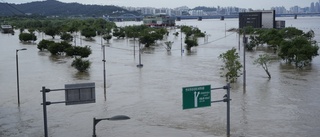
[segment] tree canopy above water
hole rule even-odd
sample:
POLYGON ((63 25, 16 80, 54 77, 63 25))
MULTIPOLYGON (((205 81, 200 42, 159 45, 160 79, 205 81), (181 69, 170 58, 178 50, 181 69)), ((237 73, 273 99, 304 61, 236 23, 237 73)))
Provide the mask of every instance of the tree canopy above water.
POLYGON ((290 27, 278 30, 279 29, 254 29, 250 27, 239 32, 243 33, 245 32, 250 35, 250 42, 246 46, 248 50, 253 50, 254 47, 262 45, 266 45, 272 47, 281 59, 285 60, 288 64, 294 63, 295 66, 299 68, 309 65, 312 61, 313 58, 319 55, 318 52, 319 48, 316 41, 314 39, 313 41, 314 35, 313 29, 307 32, 303 32, 303 31, 293 27, 290 27))

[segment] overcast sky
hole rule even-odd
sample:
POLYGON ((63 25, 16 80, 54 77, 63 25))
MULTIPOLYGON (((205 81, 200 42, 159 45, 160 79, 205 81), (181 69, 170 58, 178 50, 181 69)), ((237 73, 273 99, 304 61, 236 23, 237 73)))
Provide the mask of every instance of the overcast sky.
MULTIPOLYGON (((75 2, 85 4, 111 5, 121 6, 142 7, 150 7, 163 8, 161 7, 173 8, 183 6, 188 6, 189 8, 193 8, 199 6, 215 7, 220 6, 225 7, 229 6, 233 6, 242 8, 265 9, 270 9, 271 7, 278 6, 283 6, 287 8, 288 9, 293 6, 297 5, 301 7, 309 7, 311 2, 319 2, 319 0, 57 0, 59 1, 68 3, 73 2, 75 2)), ((0 0, 2 2, 14 3, 18 4, 30 2, 35 1, 46 1, 44 0, 0 0)))

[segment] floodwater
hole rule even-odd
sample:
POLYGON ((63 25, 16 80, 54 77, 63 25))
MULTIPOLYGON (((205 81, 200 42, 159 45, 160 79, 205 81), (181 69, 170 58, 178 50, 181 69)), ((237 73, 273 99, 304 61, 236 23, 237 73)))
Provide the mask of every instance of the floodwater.
MULTIPOLYGON (((242 60, 243 52, 241 44, 240 48, 237 34, 230 32, 225 33, 225 28, 238 28, 238 19, 227 19, 223 21, 217 20, 184 20, 176 24, 181 25, 191 25, 199 28, 208 34, 208 40, 199 39, 200 46, 193 48, 191 53, 184 52, 181 56, 181 36, 175 37, 171 34, 178 30, 170 29, 170 34, 165 41, 174 41, 172 52, 166 51, 161 41, 157 46, 143 50, 142 57, 143 68, 136 67, 139 61, 137 48, 134 56, 134 45, 133 40, 121 39, 113 39, 106 49, 107 93, 105 102, 103 91, 103 55, 100 36, 92 42, 77 39, 76 45, 90 45, 93 52, 88 59, 93 63, 87 73, 79 73, 71 66, 72 58, 51 56, 49 52, 39 52, 35 44, 24 44, 19 42, 17 30, 15 36, 0 33, 0 137, 44 137, 43 124, 42 95, 40 91, 43 86, 50 89, 61 89, 66 84, 96 82, 96 103, 77 105, 54 104, 47 107, 48 115, 48 126, 49 136, 58 137, 68 136, 73 137, 85 137, 92 136, 93 118, 104 118, 119 115, 127 115, 132 119, 123 121, 101 121, 96 127, 96 136, 124 137, 226 137, 226 103, 213 103, 211 107, 200 108, 196 109, 182 110, 182 87, 205 85, 209 84, 213 87, 221 87, 227 84, 224 78, 220 76, 222 62, 217 58, 220 54, 234 47, 238 50, 242 60), (19 57, 20 99, 21 103, 19 108, 17 103, 16 62, 15 49, 27 48, 27 50, 18 52, 19 57)), ((319 90, 320 68, 320 57, 314 58, 311 66, 302 70, 298 70, 280 61, 273 62, 269 68, 272 76, 269 81, 263 69, 254 65, 253 60, 260 54, 264 53, 266 49, 258 49, 256 52, 246 52, 246 77, 247 85, 244 93, 243 86, 243 77, 241 76, 236 83, 231 85, 231 136, 238 137, 267 137, 282 136, 299 137, 303 136, 308 137, 320 136, 320 94, 319 90)), ((306 31, 313 29, 316 34, 315 40, 320 41, 320 31, 319 26, 320 18, 309 17, 295 19, 291 18, 280 18, 280 20, 286 20, 286 24, 306 31)), ((64 101, 64 91, 55 91, 47 93, 47 101, 64 101)), ((213 100, 221 100, 226 90, 214 90, 211 95, 213 100)), ((142 22, 118 22, 118 26, 137 24, 142 22)), ((38 40, 52 38, 38 34, 38 40)))

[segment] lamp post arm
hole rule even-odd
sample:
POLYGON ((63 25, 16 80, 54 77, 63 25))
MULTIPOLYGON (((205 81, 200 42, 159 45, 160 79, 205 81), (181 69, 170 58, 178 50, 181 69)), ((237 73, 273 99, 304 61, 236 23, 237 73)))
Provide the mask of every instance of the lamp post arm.
POLYGON ((110 120, 114 121, 121 120, 125 120, 130 119, 130 117, 123 115, 116 115, 118 116, 114 116, 110 118, 103 118, 99 119, 93 118, 93 133, 92 137, 96 137, 96 124, 103 120, 110 120))

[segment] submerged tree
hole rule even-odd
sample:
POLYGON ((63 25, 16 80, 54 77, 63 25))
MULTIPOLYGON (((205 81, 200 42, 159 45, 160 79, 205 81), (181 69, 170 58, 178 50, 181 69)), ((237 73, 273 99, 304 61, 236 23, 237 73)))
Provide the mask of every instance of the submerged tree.
POLYGON ((289 63, 294 63, 296 67, 298 67, 300 68, 305 66, 311 63, 311 62, 314 57, 319 55, 318 53, 319 47, 313 42, 309 40, 308 39, 307 37, 299 36, 300 37, 296 37, 291 40, 285 41, 281 43, 280 48, 279 56, 284 60, 285 60, 289 63))
POLYGON ((73 40, 73 36, 71 34, 67 33, 62 33, 61 37, 60 38, 65 41, 72 41, 73 40))
POLYGON ((271 75, 268 69, 268 67, 272 60, 271 56, 268 54, 262 54, 264 55, 259 55, 259 58, 255 59, 253 64, 256 65, 260 66, 264 69, 267 74, 269 79, 271 78, 271 75))
POLYGON ((91 48, 90 47, 90 46, 81 47, 79 46, 74 46, 67 48, 65 51, 68 56, 80 56, 81 58, 85 58, 89 56, 92 52, 91 48))
POLYGON ((186 50, 190 51, 192 47, 197 46, 198 46, 198 42, 196 37, 191 37, 193 38, 186 38, 185 40, 186 46, 186 50))
POLYGON ((262 37, 263 41, 265 41, 265 42, 276 50, 280 44, 283 40, 283 35, 281 35, 281 34, 278 30, 274 29, 269 29, 271 30, 268 30, 261 34, 260 37, 262 37))
POLYGON ((91 39, 91 38, 96 36, 96 30, 90 27, 85 27, 85 28, 81 30, 81 35, 89 39, 91 39))
POLYGON ((109 34, 105 34, 104 36, 103 34, 103 39, 107 41, 108 44, 109 42, 112 37, 113 36, 109 34))
POLYGON ((198 37, 205 37, 205 33, 201 32, 201 30, 195 27, 187 26, 183 26, 182 25, 181 30, 185 35, 186 36, 185 38, 186 50, 190 51, 192 47, 197 46, 198 46, 198 37))
POLYGON ((37 38, 34 33, 22 33, 20 34, 19 35, 19 40, 24 42, 31 41, 36 41, 37 39, 37 38))
POLYGON ((113 31, 113 36, 116 37, 118 38, 116 39, 125 38, 125 33, 124 28, 114 28, 113 31))
POLYGON ((38 43, 37 48, 41 51, 42 51, 46 49, 48 49, 49 45, 56 42, 48 40, 42 40, 38 43))
POLYGON ((225 75, 226 79, 226 81, 233 83, 236 82, 236 81, 239 76, 240 68, 241 70, 242 66, 240 62, 240 58, 238 54, 237 52, 236 54, 236 50, 235 48, 231 48, 233 49, 229 50, 226 52, 219 55, 219 59, 221 59, 224 63, 225 64, 224 67, 226 70, 227 71, 225 75))
POLYGON ((59 43, 53 43, 55 42, 51 43, 49 41, 48 51, 53 55, 64 55, 64 54, 68 48, 69 48, 73 46, 67 42, 63 41, 59 43))
POLYGON ((315 34, 313 30, 311 30, 309 31, 303 35, 308 38, 310 42, 315 36, 315 34))
POLYGON ((82 60, 82 58, 77 58, 72 62, 71 66, 76 68, 79 72, 83 72, 87 71, 88 67, 89 69, 90 67, 91 62, 88 60, 82 60))
POLYGON ((155 28, 146 28, 148 29, 144 29, 141 33, 139 33, 140 36, 139 41, 143 44, 145 44, 145 47, 149 47, 154 44, 155 44, 157 40, 163 40, 164 35, 167 33, 167 30, 162 28, 159 29, 155 28))
POLYGON ((58 28, 56 27, 47 27, 45 29, 44 27, 44 32, 47 36, 48 35, 52 37, 52 39, 54 39, 56 34, 57 35, 60 33, 58 28))
POLYGON ((286 27, 288 28, 284 28, 280 30, 279 29, 279 33, 283 36, 284 39, 291 39, 297 36, 300 36, 304 34, 303 31, 298 29, 294 27, 286 27))

